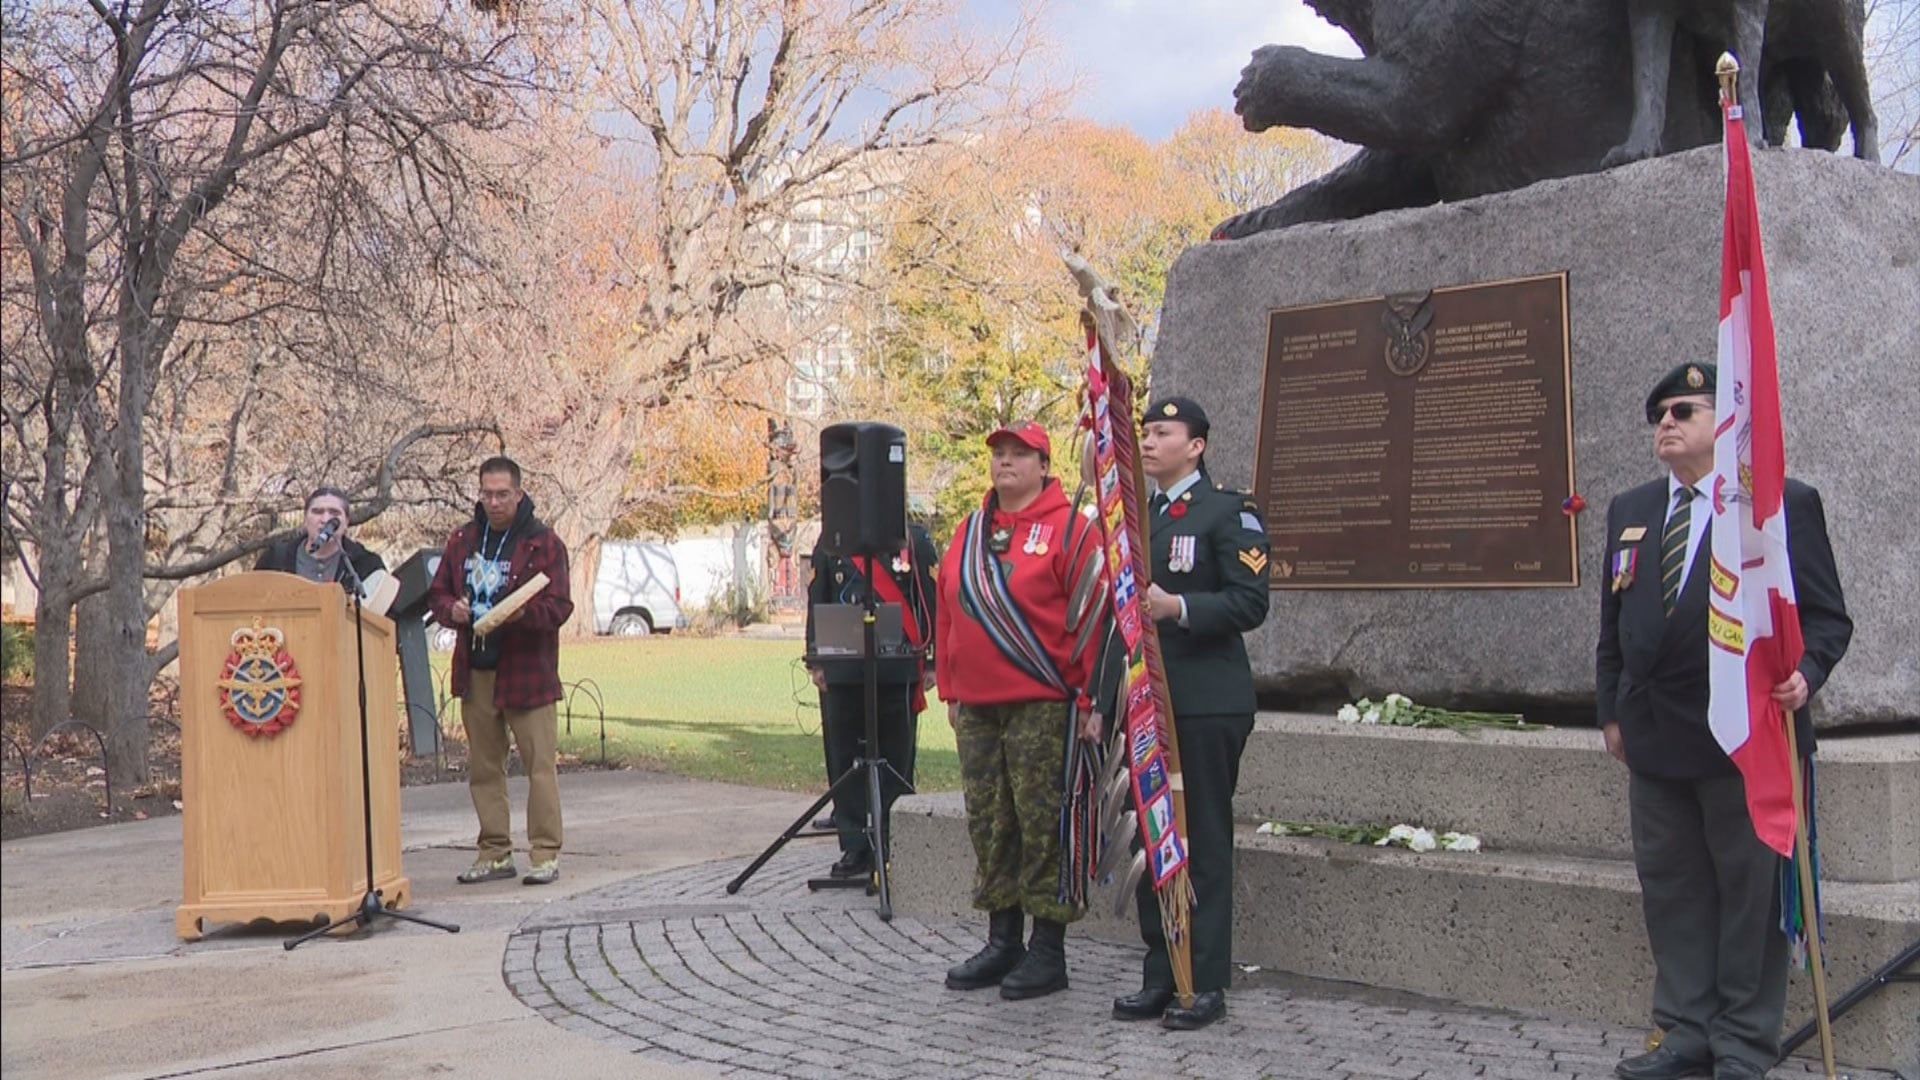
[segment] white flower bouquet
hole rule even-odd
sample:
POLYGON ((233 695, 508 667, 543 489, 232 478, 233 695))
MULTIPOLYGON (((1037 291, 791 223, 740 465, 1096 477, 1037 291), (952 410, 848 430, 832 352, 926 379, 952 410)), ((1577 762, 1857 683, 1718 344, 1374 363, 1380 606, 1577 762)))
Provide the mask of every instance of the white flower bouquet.
POLYGON ((1481 851, 1483 846, 1479 838, 1471 834, 1450 831, 1437 834, 1428 828, 1401 824, 1392 827, 1289 822, 1265 822, 1256 828, 1257 834, 1323 838, 1356 845, 1397 846, 1418 852, 1441 850, 1453 852, 1472 853, 1481 851))
POLYGON ((1342 722, 1365 725, 1397 726, 1417 728, 1442 728, 1463 733, 1479 728, 1497 728, 1520 731, 1542 731, 1546 725, 1528 724, 1520 714, 1459 711, 1417 704, 1403 694, 1390 693, 1378 704, 1367 698, 1341 707, 1335 716, 1342 722))

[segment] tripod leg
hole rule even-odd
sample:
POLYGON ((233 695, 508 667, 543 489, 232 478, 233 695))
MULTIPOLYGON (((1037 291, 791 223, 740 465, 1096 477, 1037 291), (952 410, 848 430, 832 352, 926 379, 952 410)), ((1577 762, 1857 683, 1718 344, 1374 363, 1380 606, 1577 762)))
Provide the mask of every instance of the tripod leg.
POLYGON ((355 924, 365 926, 367 918, 364 910, 360 909, 340 919, 330 921, 284 943, 283 948, 288 952, 301 945, 342 927, 355 924))
POLYGON ((381 909, 381 915, 442 930, 452 933, 458 933, 460 928, 457 924, 444 923, 435 921, 415 914, 387 907, 381 909))
POLYGON ((888 867, 890 852, 887 830, 887 809, 882 797, 881 770, 892 771, 884 759, 868 759, 865 770, 869 797, 869 837, 875 869, 880 915, 883 921, 892 921, 888 867))
POLYGON ((901 795, 917 794, 917 790, 911 782, 889 763, 883 760, 881 764, 885 767, 888 774, 898 781, 901 787, 901 795))
POLYGON ((882 920, 890 922, 892 917, 888 864, 890 856, 886 838, 887 803, 882 799, 881 770, 889 768, 881 751, 880 732, 875 590, 870 587, 865 590, 863 677, 864 687, 864 729, 866 758, 863 762, 868 794, 868 837, 875 874, 874 880, 880 903, 879 910, 882 920))
POLYGON ((730 895, 737 894, 741 887, 767 862, 791 840, 797 837, 843 785, 859 775, 857 769, 850 769, 840 777, 798 818, 769 845, 747 868, 727 884, 725 891, 730 895))

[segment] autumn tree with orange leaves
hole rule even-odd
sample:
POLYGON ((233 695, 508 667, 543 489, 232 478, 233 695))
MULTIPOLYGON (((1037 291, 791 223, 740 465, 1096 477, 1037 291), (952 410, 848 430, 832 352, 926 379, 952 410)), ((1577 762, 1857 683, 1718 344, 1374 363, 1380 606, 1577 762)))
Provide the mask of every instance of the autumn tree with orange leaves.
MULTIPOLYGON (((1009 136, 930 160, 918 172, 898 210, 888 255, 889 287, 878 299, 888 313, 881 345, 845 408, 897 417, 913 438, 914 487, 933 496, 939 524, 948 528, 977 503, 986 486, 984 435, 1012 419, 1037 418, 1052 430, 1057 446, 1069 447, 1083 375, 1084 339, 1077 316, 1083 304, 1062 263, 1061 252, 1073 252, 1100 270, 1149 330, 1158 314, 1173 261, 1190 246, 1206 242, 1214 223, 1246 206, 1264 203, 1325 170, 1338 158, 1336 146, 1315 133, 1291 131, 1249 135, 1224 111, 1198 113, 1166 142, 1154 145, 1129 132, 1082 122, 1063 122, 1033 136, 1009 136)), ((1064 451, 1055 473, 1071 477, 1071 450, 1064 451)))
MULTIPOLYGON (((478 402, 502 396, 486 382, 504 377, 513 399, 498 410, 510 444, 524 444, 551 521, 574 553, 574 597, 589 604, 597 550, 610 525, 673 496, 736 499, 759 454, 753 501, 764 495, 765 460, 755 412, 783 410, 778 389, 798 353, 841 314, 845 298, 872 288, 860 266, 792 244, 795 226, 826 225, 821 208, 875 189, 909 157, 966 140, 973 132, 1018 126, 1040 96, 1035 25, 1024 17, 996 35, 981 31, 951 0, 828 0, 805 4, 767 0, 709 3, 674 0, 585 0, 570 17, 579 42, 567 55, 579 79, 574 113, 583 150, 562 162, 564 196, 527 251, 542 252, 541 286, 585 291, 538 322, 504 317, 484 332, 511 343, 501 368, 469 387, 478 402), (682 475, 700 461, 662 443, 662 434, 696 422, 729 425, 749 420, 732 446, 743 472, 682 475), (670 418, 675 403, 719 401, 727 408, 696 405, 670 418)), ((588 609, 575 615, 576 632, 592 625, 588 609)))

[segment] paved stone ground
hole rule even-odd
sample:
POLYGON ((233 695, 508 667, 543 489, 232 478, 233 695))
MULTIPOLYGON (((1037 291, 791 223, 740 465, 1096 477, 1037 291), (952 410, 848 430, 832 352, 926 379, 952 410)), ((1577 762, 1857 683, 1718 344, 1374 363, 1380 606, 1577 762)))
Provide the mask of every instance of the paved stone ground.
MULTIPOLYGON (((995 991, 953 992, 942 986, 945 967, 979 948, 982 928, 956 921, 880 920, 876 901, 855 890, 808 892, 804 880, 826 869, 819 849, 788 849, 758 872, 737 897, 723 889, 747 862, 714 863, 633 879, 550 906, 510 937, 502 967, 510 990, 553 1023, 660 1063, 703 1066, 728 1077, 843 1078, 1110 1077, 1310 1080, 1611 1077, 1614 1063, 1639 1050, 1645 1032, 1485 1011, 1338 984, 1250 973, 1235 983, 1226 1020, 1201 1033, 1178 1033, 1109 1019, 1110 998, 1137 987, 1141 950, 1069 938, 1070 991, 1034 1001, 1006 1002, 995 991)), ((1797 1063, 1773 1071, 1776 1080, 1819 1075, 1797 1063)), ((1858 1080, 1887 1074, 1856 1072, 1858 1080)))

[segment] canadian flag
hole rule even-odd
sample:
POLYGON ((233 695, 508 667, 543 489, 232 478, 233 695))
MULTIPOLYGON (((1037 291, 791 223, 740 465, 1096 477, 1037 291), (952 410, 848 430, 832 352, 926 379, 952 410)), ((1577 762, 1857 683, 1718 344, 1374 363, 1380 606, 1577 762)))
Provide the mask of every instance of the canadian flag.
POLYGON ((1769 303, 1751 156, 1740 108, 1736 102, 1724 103, 1726 184, 1715 419, 1714 473, 1711 477, 1710 723, 1714 736, 1744 776, 1750 813, 1758 838, 1784 857, 1793 851, 1796 824, 1785 716, 1769 695, 1775 685, 1791 677, 1802 657, 1803 647, 1787 543, 1784 444, 1774 329, 1769 303))

